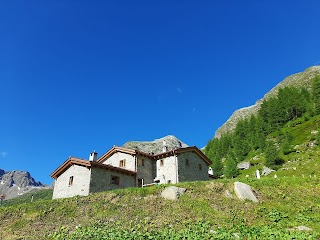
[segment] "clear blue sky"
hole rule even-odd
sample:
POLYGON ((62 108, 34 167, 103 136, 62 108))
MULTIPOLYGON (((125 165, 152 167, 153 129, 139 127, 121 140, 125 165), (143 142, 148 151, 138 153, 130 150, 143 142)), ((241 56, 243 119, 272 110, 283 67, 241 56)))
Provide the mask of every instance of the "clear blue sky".
POLYGON ((50 173, 71 155, 86 159, 94 148, 100 155, 114 145, 121 145, 130 140, 151 140, 171 134, 176 136, 187 144, 202 147, 214 136, 214 132, 227 120, 234 110, 251 105, 285 77, 320 63, 320 1, 315 1, 181 1, 139 1, 82 1, 78 0, 32 1, 1 0, 0 5, 0 104, 1 108, 0 123, 0 169, 29 171, 36 180, 51 184, 50 173))

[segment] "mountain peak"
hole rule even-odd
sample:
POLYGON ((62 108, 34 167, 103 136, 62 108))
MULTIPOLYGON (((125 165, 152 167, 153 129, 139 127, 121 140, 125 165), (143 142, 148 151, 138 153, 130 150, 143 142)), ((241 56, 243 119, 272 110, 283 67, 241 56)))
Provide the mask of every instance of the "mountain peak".
POLYGON ((36 182, 29 172, 25 171, 16 170, 7 172, 1 169, 0 170, 0 194, 4 194, 7 200, 8 199, 13 198, 19 195, 21 195, 31 190, 36 187, 46 187, 40 182, 36 182))
POLYGON ((168 151, 179 148, 184 147, 188 147, 188 145, 184 143, 176 137, 172 135, 170 135, 151 141, 130 141, 124 144, 123 146, 124 148, 135 149, 148 153, 152 153, 156 154, 162 152, 164 144, 165 144, 168 151))

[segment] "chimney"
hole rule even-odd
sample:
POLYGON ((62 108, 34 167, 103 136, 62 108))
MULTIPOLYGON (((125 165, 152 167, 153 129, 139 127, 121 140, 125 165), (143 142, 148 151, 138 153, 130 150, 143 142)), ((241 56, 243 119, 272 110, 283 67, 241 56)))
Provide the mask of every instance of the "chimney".
POLYGON ((164 139, 163 142, 163 150, 161 151, 166 152, 167 152, 168 149, 166 145, 166 141, 164 139))
POLYGON ((96 161, 97 160, 97 156, 98 154, 94 149, 94 151, 90 153, 89 160, 90 161, 96 161))

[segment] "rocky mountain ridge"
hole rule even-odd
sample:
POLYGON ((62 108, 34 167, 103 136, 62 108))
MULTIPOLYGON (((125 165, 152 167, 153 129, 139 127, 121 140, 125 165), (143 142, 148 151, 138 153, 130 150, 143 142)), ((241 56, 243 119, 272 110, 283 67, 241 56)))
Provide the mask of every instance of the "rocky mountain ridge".
POLYGON ((303 86, 309 89, 311 86, 311 80, 316 76, 320 74, 320 66, 313 66, 305 70, 305 71, 294 74, 287 77, 278 84, 267 93, 265 94, 263 98, 259 99, 254 105, 236 110, 230 117, 215 133, 214 138, 220 138, 223 133, 229 132, 234 130, 239 120, 249 117, 253 114, 253 115, 257 114, 263 101, 268 99, 271 97, 276 95, 280 89, 286 86, 302 87, 303 86))
POLYGON ((162 138, 153 140, 154 141, 130 141, 124 144, 123 147, 125 148, 137 150, 141 151, 146 153, 155 154, 163 152, 163 148, 165 147, 167 151, 183 147, 187 147, 189 146, 174 136, 173 135, 169 135, 162 138))
POLYGON ((4 170, 0 169, 0 195, 4 195, 6 199, 10 199, 18 196, 30 191, 34 189, 40 189, 46 187, 45 185, 40 182, 35 181, 33 177, 31 176, 29 172, 16 170, 7 172, 4 170))

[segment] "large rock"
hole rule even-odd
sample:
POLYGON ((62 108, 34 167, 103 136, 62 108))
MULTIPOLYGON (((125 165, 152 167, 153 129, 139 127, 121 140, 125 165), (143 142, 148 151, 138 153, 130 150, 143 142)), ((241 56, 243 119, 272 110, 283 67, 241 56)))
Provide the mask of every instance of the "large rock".
POLYGON ((262 170, 262 175, 266 176, 270 174, 272 174, 270 173, 276 170, 273 170, 265 166, 264 166, 262 170))
POLYGON ((246 199, 250 200, 254 202, 258 202, 258 201, 253 192, 250 186, 244 183, 240 182, 235 182, 234 185, 234 190, 236 194, 237 197, 241 200, 246 200, 246 199))
POLYGON ((305 71, 291 75, 282 81, 273 88, 252 106, 246 107, 240 109, 235 111, 230 117, 216 132, 214 138, 220 138, 224 133, 231 132, 234 130, 239 120, 249 118, 252 114, 255 115, 257 114, 260 108, 263 101, 275 96, 282 87, 289 86, 298 87, 303 86, 307 88, 311 87, 312 80, 315 76, 320 74, 320 66, 313 66, 305 70, 305 71))
POLYGON ((241 170, 245 170, 250 168, 251 165, 250 162, 242 162, 238 164, 237 163, 237 168, 241 170))
POLYGON ((169 187, 168 187, 161 192, 161 196, 166 199, 171 200, 177 200, 181 195, 185 193, 186 189, 184 188, 180 188, 175 186, 171 186, 169 187))
POLYGON ((147 142, 147 141, 141 142, 143 141, 131 141, 124 144, 123 147, 135 150, 136 149, 146 153, 151 153, 155 154, 163 152, 164 144, 165 144, 167 152, 168 151, 173 150, 179 148, 188 147, 188 145, 184 143, 174 136, 170 135, 169 135, 162 138, 147 142))

